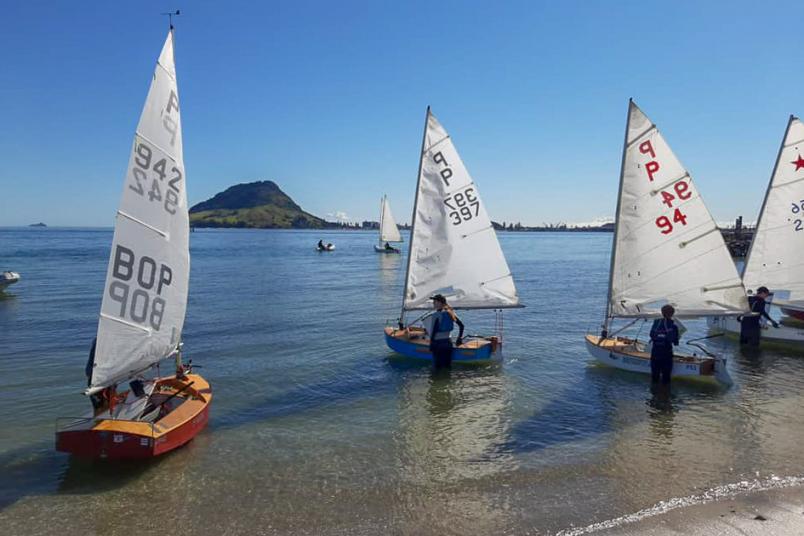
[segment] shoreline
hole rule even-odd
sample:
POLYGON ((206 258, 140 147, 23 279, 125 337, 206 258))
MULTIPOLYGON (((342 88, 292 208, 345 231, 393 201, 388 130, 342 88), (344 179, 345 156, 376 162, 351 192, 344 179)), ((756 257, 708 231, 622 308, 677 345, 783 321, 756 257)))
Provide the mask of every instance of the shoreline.
POLYGON ((714 488, 703 493, 682 498, 675 498, 660 502, 649 508, 630 514, 584 527, 567 529, 558 532, 555 536, 579 536, 589 534, 612 536, 669 536, 681 534, 699 535, 742 536, 761 535, 796 536, 804 534, 804 477, 771 477, 765 480, 745 481, 714 488))

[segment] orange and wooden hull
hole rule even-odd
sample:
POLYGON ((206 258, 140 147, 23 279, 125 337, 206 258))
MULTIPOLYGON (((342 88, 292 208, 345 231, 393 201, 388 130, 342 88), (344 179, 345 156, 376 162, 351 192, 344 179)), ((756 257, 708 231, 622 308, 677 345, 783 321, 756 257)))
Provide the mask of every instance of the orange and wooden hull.
POLYGON ((178 396, 184 399, 174 410, 151 422, 110 418, 106 411, 92 417, 62 420, 56 434, 56 450, 87 458, 122 459, 152 458, 178 448, 193 439, 207 424, 212 394, 209 384, 199 375, 189 374, 180 379, 174 376, 157 379, 155 388, 166 395, 178 391, 193 383, 178 396))

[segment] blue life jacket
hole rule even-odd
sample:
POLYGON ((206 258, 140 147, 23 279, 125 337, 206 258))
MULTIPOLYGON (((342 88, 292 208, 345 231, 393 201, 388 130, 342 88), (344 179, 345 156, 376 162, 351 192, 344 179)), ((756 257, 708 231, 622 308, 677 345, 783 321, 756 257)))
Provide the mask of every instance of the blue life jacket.
POLYGON ((454 323, 450 314, 446 311, 442 311, 434 315, 435 317, 433 322, 434 330, 436 330, 432 335, 433 339, 440 339, 449 338, 450 333, 454 328, 454 323), (434 327, 437 321, 438 326, 434 327))

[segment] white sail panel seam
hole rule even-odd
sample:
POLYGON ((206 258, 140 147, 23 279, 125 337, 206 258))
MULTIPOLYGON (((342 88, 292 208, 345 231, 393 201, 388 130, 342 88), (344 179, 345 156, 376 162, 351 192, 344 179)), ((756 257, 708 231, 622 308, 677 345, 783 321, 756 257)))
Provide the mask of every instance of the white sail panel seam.
POLYGON ((462 240, 467 238, 488 230, 493 230, 493 226, 490 226, 483 228, 467 234, 461 236, 462 240))
POLYGON ((163 65, 162 66, 161 62, 157 61, 157 66, 162 68, 163 70, 169 77, 175 84, 176 82, 176 77, 171 73, 169 69, 163 65))
POLYGON ((484 281, 480 282, 481 286, 500 280, 507 278, 512 277, 512 273, 510 271, 508 274, 494 278, 484 281))
POLYGON ((651 124, 648 128, 634 138, 632 141, 628 142, 627 147, 629 148, 637 142, 641 140, 642 138, 653 130, 657 130, 655 124, 651 124))
POLYGON ((149 334, 153 333, 151 329, 125 320, 118 317, 112 316, 102 312, 99 315, 103 318, 123 324, 127 326, 136 328, 141 330, 149 334))
POLYGON ((117 213, 122 216, 151 230, 155 232, 160 235, 166 239, 169 239, 169 234, 166 232, 160 230, 155 227, 148 224, 128 214, 121 210, 118 210, 117 213))
MULTIPOLYGON (((661 191, 674 184, 686 178, 691 178, 690 174, 685 170, 684 174, 681 176, 666 183, 661 186, 654 189, 650 191, 650 196, 654 196, 661 191)), ((692 182, 692 180, 689 181, 692 182)))
POLYGON ((704 237, 712 233, 713 232, 719 230, 716 226, 711 229, 689 240, 685 241, 681 241, 679 244, 679 248, 683 248, 685 247, 692 242, 704 237))
POLYGON ((741 283, 735 283, 735 284, 716 286, 704 287, 702 288, 703 292, 707 292, 727 289, 730 288, 736 288, 741 286, 741 283))
POLYGON ((776 184, 771 187, 772 190, 778 188, 784 187, 789 185, 792 184, 800 182, 804 179, 804 177, 800 178, 799 178, 783 183, 776 184))
POLYGON ((423 153, 424 154, 428 153, 429 152, 434 148, 445 141, 450 139, 450 138, 449 134, 447 136, 439 140, 428 147, 427 147, 423 153))
POLYGON ((139 132, 139 130, 135 132, 135 135, 141 138, 146 141, 157 149, 163 153, 175 163, 178 163, 178 158, 170 154, 170 152, 166 150, 156 143, 151 140, 147 137, 139 132))
POLYGON ((804 142, 804 139, 801 139, 796 141, 784 144, 784 146, 782 147, 786 148, 794 146, 803 142, 804 142))

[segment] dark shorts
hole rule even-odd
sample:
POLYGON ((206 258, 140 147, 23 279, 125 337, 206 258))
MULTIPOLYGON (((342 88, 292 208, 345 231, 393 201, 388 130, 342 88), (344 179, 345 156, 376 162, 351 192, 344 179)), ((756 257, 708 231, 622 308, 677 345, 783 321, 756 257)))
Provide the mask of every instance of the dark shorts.
POLYGON ((673 366, 673 353, 672 349, 665 349, 653 348, 651 355, 651 375, 653 383, 661 383, 666 385, 670 384, 673 366))
POLYGON ((449 339, 445 340, 432 342, 430 349, 432 353, 434 366, 437 368, 448 367, 451 365, 453 347, 451 341, 449 339))

